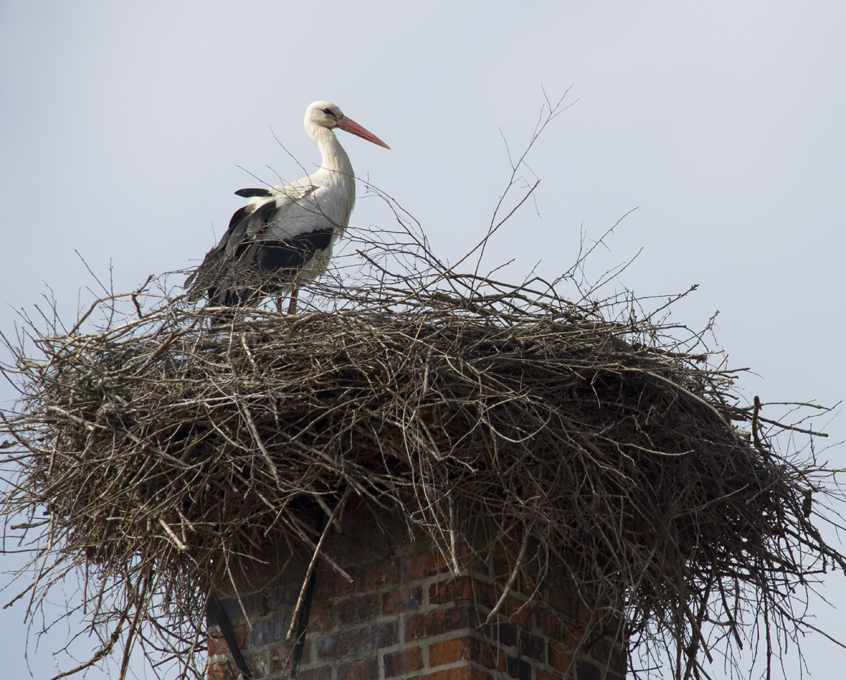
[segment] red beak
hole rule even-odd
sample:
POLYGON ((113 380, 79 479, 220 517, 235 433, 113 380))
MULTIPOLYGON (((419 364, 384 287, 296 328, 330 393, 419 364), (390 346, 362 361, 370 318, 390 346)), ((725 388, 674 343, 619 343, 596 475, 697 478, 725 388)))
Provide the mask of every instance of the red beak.
POLYGON ((376 136, 348 117, 344 116, 337 121, 337 126, 341 129, 390 150, 390 147, 376 136))

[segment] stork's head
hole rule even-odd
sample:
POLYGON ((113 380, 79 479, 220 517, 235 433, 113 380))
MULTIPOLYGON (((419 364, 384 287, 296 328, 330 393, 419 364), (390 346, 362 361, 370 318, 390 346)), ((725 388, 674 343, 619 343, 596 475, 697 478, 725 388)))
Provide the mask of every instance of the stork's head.
POLYGON ((312 127, 320 127, 329 129, 338 128, 353 134, 385 148, 390 148, 388 145, 360 125, 344 115, 338 106, 328 101, 320 100, 309 105, 305 114, 305 126, 307 131, 312 127))

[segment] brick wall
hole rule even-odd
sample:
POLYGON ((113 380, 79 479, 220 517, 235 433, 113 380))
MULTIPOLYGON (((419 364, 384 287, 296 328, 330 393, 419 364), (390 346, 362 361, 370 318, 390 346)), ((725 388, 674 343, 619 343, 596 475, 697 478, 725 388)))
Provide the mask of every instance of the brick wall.
MULTIPOLYGON (((505 610, 489 625, 483 623, 501 593, 481 564, 464 564, 458 576, 451 573, 444 559, 421 541, 397 545, 383 537, 368 541, 359 536, 345 541, 338 539, 332 556, 354 580, 350 583, 321 560, 299 674, 299 680, 405 680, 487 680, 513 678, 520 680, 622 680, 625 675, 625 655, 620 645, 602 637, 586 645, 578 625, 590 615, 560 586, 531 601, 518 588, 510 591, 505 610)), ((275 584, 247 596, 222 598, 247 661, 256 678, 275 680, 287 677, 294 642, 284 639, 302 581, 302 569, 288 567, 275 584)), ((239 677, 218 630, 211 629, 209 639, 209 680, 235 680, 239 677)))

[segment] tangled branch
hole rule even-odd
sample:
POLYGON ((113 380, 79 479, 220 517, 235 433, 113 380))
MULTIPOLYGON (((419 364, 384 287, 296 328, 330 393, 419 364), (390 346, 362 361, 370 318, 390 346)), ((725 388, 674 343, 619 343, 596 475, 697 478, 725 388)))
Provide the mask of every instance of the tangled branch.
MULTIPOLYGON (((826 569, 846 567, 843 557, 823 540, 814 521, 817 506, 834 498, 831 475, 807 449, 778 450, 779 435, 792 427, 763 416, 761 404, 743 405, 735 390, 736 374, 713 361, 703 335, 667 321, 664 301, 640 300, 628 293, 568 301, 563 288, 579 282, 583 259, 552 284, 535 277, 516 285, 440 263, 415 224, 386 196, 398 219, 395 229, 353 230, 334 271, 301 293, 302 314, 198 308, 173 293, 165 279, 154 279, 133 293, 104 295, 68 330, 54 314, 27 320, 18 337, 6 340, 15 362, 3 370, 21 392, 15 409, 2 415, 5 540, 17 540, 33 557, 21 594, 32 614, 68 573, 82 573, 81 611, 102 642, 84 668, 123 645, 122 678, 133 647, 179 662, 181 677, 200 676, 204 602, 235 561, 258 560, 269 542, 314 556, 313 516, 323 513, 330 524, 342 502, 408 518, 409 530, 424 533, 447 555, 459 540, 480 553, 510 557, 513 568, 502 584, 512 583, 517 570, 539 584, 550 571, 564 572, 593 616, 583 640, 618 625, 617 634, 645 659, 669 648, 676 677, 708 677, 702 661, 762 634, 792 636, 806 624, 793 603, 826 569)), ((805 423, 791 434, 819 435, 805 423)))

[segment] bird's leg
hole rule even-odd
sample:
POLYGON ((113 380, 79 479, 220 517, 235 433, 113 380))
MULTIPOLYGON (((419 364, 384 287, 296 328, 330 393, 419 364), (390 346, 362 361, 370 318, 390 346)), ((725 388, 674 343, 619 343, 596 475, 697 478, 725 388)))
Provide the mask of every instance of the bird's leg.
POLYGON ((295 314, 297 310, 297 303, 299 287, 295 285, 292 289, 290 295, 290 300, 288 308, 288 314, 295 314))

